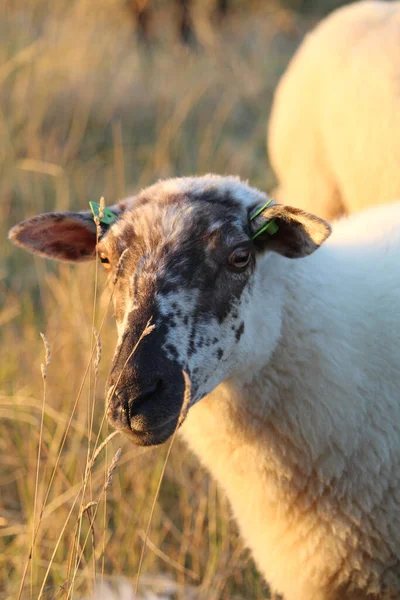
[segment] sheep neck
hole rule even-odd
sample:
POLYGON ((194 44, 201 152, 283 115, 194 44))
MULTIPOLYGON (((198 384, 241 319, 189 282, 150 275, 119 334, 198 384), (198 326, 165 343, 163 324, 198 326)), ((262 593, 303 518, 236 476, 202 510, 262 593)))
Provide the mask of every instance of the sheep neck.
MULTIPOLYGON (((386 431, 394 430, 392 437, 399 436, 400 410, 398 401, 388 402, 390 398, 397 399, 400 386, 400 374, 394 359, 399 340, 390 319, 393 298, 382 295, 380 285, 383 269, 370 278, 371 265, 376 258, 367 246, 333 244, 306 259, 292 262, 285 273, 281 263, 265 289, 266 296, 282 273, 282 304, 277 301, 279 289, 272 290, 280 325, 275 344, 259 369, 243 369, 239 376, 232 376, 190 410, 183 432, 185 438, 227 493, 245 539, 252 548, 256 561, 272 585, 290 599, 327 598, 313 593, 309 586, 315 572, 321 572, 321 580, 332 582, 344 561, 349 561, 347 539, 357 539, 360 547, 367 544, 367 533, 359 529, 360 515, 372 514, 370 524, 363 526, 375 537, 374 507, 379 507, 398 471, 398 460, 393 460, 383 474, 383 457, 392 451, 386 431), (380 336, 374 336, 374 310, 378 305, 383 316, 380 323, 380 336)), ((260 335, 270 336, 271 309, 264 332, 257 322, 260 335)), ((267 268, 270 276, 275 266, 272 262, 267 268)), ((354 555, 354 573, 359 558, 354 555)), ((251 331, 251 323, 246 321, 246 328, 251 331)), ((340 592, 337 598, 349 597, 340 592)))
MULTIPOLYGON (((365 327, 366 315, 352 298, 351 281, 357 286, 370 285, 361 271, 359 281, 351 271, 359 271, 356 262, 353 268, 346 252, 322 248, 309 258, 298 261, 288 261, 283 284, 280 330, 275 348, 257 372, 230 377, 191 409, 183 434, 191 446, 226 489, 231 484, 223 482, 234 470, 239 478, 249 478, 251 470, 255 479, 262 477, 272 496, 282 493, 288 498, 303 494, 305 502, 312 503, 333 486, 340 487, 349 470, 357 470, 357 455, 364 453, 369 441, 371 415, 379 401, 363 370, 365 364, 370 369, 383 369, 384 365, 373 365, 369 355, 368 332, 365 327), (357 344, 352 344, 352 336, 356 336, 357 344)), ((271 289, 270 277, 265 286, 271 289)), ((282 270, 282 262, 278 261, 278 270, 282 270)), ((268 325, 263 334, 269 335, 268 325)), ((272 263, 268 267, 270 271, 275 267, 272 263)))

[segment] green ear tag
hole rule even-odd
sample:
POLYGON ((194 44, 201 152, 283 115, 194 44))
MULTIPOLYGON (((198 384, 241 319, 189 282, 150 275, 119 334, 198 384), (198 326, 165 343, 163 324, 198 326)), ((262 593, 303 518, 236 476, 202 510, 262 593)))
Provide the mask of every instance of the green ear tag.
POLYGON ((106 207, 105 206, 103 210, 103 214, 102 218, 99 217, 100 213, 100 204, 91 201, 90 200, 89 205, 93 214, 93 216, 100 218, 100 222, 105 224, 110 225, 116 221, 117 220, 117 216, 111 210, 106 207))
MULTIPOLYGON (((252 237, 253 240, 263 233, 267 231, 270 235, 274 235, 278 231, 279 227, 274 219, 264 224, 262 228, 256 232, 252 237)), ((255 210, 254 214, 251 214, 249 220, 252 221, 258 217, 264 210, 266 208, 272 203, 272 199, 270 199, 260 208, 255 210)))

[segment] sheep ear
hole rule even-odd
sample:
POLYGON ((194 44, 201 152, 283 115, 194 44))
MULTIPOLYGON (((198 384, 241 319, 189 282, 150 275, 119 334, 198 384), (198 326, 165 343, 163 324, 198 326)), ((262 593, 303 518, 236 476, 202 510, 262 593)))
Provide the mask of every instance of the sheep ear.
MULTIPOLYGON (((67 262, 81 262, 95 258, 95 251, 97 239, 96 226, 90 211, 83 212, 57 212, 40 214, 24 221, 12 228, 9 233, 9 238, 12 242, 28 251, 44 257, 67 262)), ((116 215, 124 209, 121 204, 111 208, 116 215)), ((102 235, 106 232, 109 226, 101 223, 102 235)))
POLYGON ((250 221, 250 228, 256 247, 261 250, 271 250, 289 258, 300 258, 311 254, 328 238, 331 232, 331 226, 321 218, 297 208, 281 205, 270 205, 250 221), (266 227, 269 222, 270 226, 266 227))

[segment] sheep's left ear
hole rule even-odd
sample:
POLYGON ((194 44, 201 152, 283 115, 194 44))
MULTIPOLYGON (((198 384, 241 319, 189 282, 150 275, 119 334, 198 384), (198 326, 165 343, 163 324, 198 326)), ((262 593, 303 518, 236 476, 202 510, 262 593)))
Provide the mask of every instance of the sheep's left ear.
POLYGON ((249 221, 252 237, 257 248, 261 250, 271 250, 289 258, 300 258, 311 254, 327 239, 331 232, 331 226, 321 218, 297 208, 281 205, 271 205, 266 208, 254 219, 249 221), (271 226, 262 231, 269 222, 271 226), (257 235, 261 231, 263 232, 257 235))

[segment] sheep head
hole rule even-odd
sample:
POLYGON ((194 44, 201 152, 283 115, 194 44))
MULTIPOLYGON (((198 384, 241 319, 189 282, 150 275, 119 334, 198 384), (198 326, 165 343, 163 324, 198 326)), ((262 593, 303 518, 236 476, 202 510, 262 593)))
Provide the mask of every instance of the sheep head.
POLYGON ((99 235, 90 213, 49 213, 28 219, 11 230, 9 239, 28 250, 55 259, 76 262, 98 257, 109 275, 109 281, 114 290, 113 296, 118 333, 118 341, 107 385, 108 416, 113 425, 129 433, 134 442, 143 446, 163 443, 173 432, 178 422, 184 394, 184 370, 191 379, 191 405, 196 403, 239 368, 246 368, 246 361, 252 361, 250 348, 255 330, 245 331, 260 303, 259 278, 265 276, 257 265, 273 252, 293 259, 311 254, 329 235, 331 227, 324 221, 298 209, 271 204, 253 219, 254 211, 267 203, 266 195, 232 177, 205 176, 161 181, 111 209, 115 215, 115 222, 102 228, 99 235), (276 225, 273 233, 266 231, 254 237, 272 219, 276 225), (149 321, 153 327, 143 334, 149 321))

